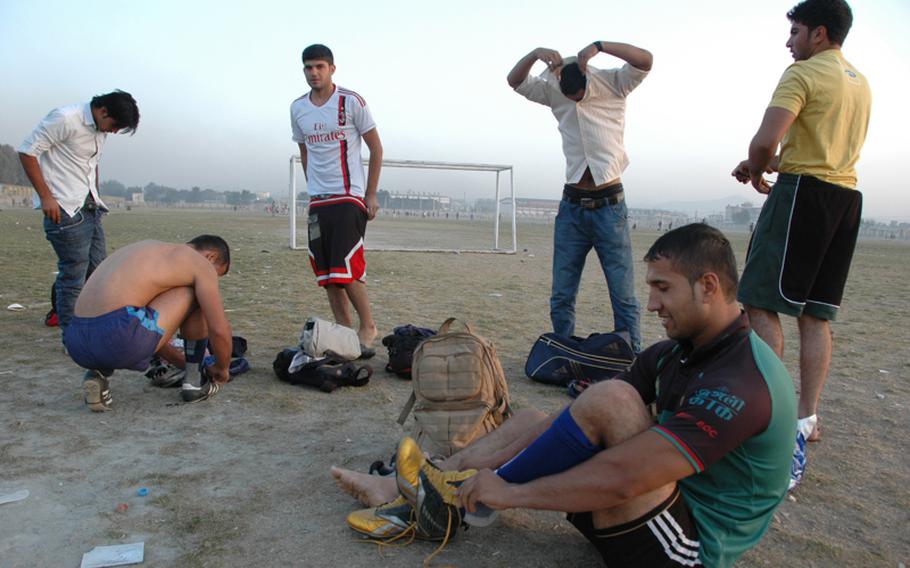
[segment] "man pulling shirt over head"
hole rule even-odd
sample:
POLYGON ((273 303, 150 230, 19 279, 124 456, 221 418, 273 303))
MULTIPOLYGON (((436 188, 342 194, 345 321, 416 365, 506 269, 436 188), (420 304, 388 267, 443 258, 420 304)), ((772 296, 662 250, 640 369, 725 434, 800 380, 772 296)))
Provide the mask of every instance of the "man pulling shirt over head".
POLYGON ((596 41, 579 51, 577 58, 563 59, 556 50, 537 48, 519 60, 508 76, 509 85, 527 99, 549 107, 557 121, 567 165, 563 197, 555 223, 550 312, 553 329, 558 334, 571 337, 575 332, 575 303, 585 259, 592 247, 596 250, 608 285, 615 329, 629 332, 635 352, 640 350, 639 304, 635 296, 631 241, 621 175, 629 163, 623 144, 626 96, 647 76, 652 64, 652 55, 647 51, 627 44, 602 41, 596 41), (588 65, 588 61, 602 51, 627 62, 621 68, 600 70, 588 65), (537 60, 546 63, 547 68, 540 77, 530 76, 531 68, 537 60))

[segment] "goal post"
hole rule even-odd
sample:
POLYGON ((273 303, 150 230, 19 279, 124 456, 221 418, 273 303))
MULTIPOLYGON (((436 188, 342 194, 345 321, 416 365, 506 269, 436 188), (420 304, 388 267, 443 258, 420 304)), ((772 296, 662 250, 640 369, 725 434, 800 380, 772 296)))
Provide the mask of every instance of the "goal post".
MULTIPOLYGON (((408 168, 412 169, 484 172, 493 173, 495 178, 495 210, 493 218, 493 232, 490 248, 461 249, 457 248, 427 248, 409 247, 369 246, 369 251, 394 251, 513 254, 517 251, 516 177, 515 166, 508 165, 465 163, 406 160, 383 160, 382 168, 408 168), (508 212, 511 222, 511 247, 501 248, 499 235, 503 201, 508 205, 508 212), (508 173, 509 195, 503 199, 499 181, 508 173)), ((289 244, 291 249, 298 250, 306 248, 306 243, 299 247, 297 241, 298 174, 301 170, 301 157, 295 154, 289 158, 289 244)), ((362 163, 367 166, 368 160, 363 158, 362 163)))

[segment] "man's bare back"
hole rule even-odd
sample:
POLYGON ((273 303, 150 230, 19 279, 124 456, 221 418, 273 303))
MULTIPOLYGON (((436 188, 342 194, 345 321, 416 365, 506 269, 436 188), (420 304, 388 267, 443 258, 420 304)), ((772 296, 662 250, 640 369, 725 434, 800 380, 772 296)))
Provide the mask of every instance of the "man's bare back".
POLYGON ((210 279, 215 285, 215 293, 218 294, 216 269, 204 256, 205 252, 196 250, 189 245, 147 240, 128 245, 111 254, 97 268, 87 282, 76 303, 75 314, 80 317, 95 317, 126 306, 146 306, 156 297, 169 290, 181 287, 193 287, 199 277, 210 279))

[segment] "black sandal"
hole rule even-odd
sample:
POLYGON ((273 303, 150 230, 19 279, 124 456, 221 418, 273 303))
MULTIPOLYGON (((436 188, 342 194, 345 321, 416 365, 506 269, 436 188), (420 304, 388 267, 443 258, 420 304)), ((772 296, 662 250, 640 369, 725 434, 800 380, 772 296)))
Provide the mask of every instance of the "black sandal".
POLYGON ((396 462, 396 454, 393 454, 389 461, 388 466, 383 460, 377 460, 372 463, 369 468, 369 475, 388 476, 396 474, 395 460, 396 462))
POLYGON ((341 365, 333 366, 325 366, 319 367, 318 371, 324 382, 320 388, 326 392, 330 392, 341 386, 352 386, 359 387, 367 384, 373 373, 373 369, 368 365, 357 365, 351 362, 348 362, 341 365))

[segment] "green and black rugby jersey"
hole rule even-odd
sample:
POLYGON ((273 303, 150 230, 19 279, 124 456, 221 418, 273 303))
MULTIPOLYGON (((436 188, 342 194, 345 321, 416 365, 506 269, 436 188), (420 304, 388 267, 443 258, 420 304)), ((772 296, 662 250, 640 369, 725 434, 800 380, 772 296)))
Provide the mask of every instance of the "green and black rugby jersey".
POLYGON ((730 566, 743 553, 759 541, 769 525, 774 511, 786 494, 797 424, 796 399, 792 381, 784 366, 771 349, 751 330, 747 316, 743 314, 712 342, 695 350, 687 341, 663 341, 643 351, 628 372, 617 377, 634 385, 646 404, 656 403, 658 415, 654 430, 677 448, 691 464, 696 473, 678 482, 698 527, 701 561, 708 566, 730 566))

